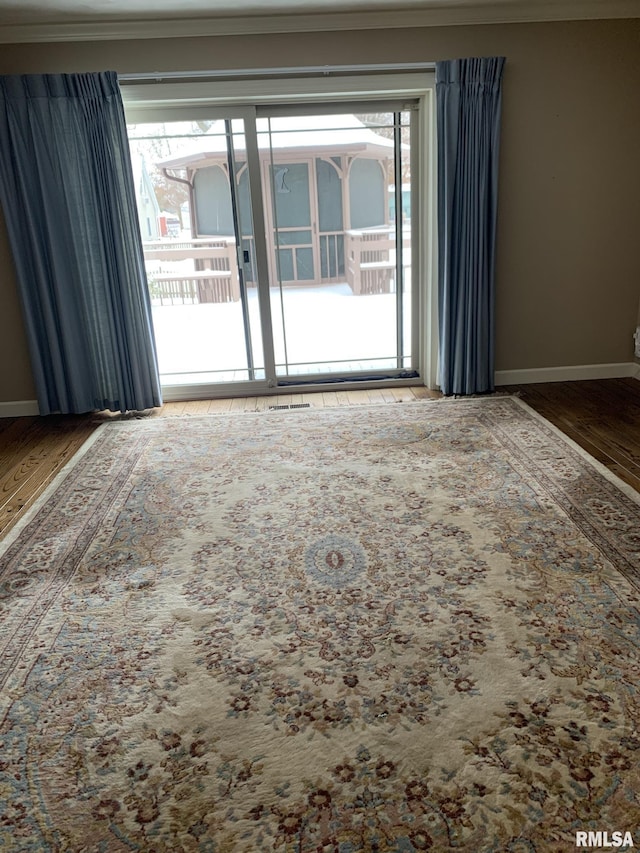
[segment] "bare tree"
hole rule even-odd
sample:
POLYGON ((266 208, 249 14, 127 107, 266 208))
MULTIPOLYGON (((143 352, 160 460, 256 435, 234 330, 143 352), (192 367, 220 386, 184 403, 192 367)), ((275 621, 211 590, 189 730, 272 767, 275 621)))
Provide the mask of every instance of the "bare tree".
MULTIPOLYGON (((379 113, 359 114, 355 116, 375 133, 386 139, 395 140, 394 126, 395 122, 395 113, 379 113)), ((409 160, 410 142, 410 129, 405 113, 401 113, 400 130, 401 143, 403 147, 402 154, 402 183, 410 183, 410 164, 409 160)), ((394 183, 393 163, 390 167, 389 183, 394 183)))

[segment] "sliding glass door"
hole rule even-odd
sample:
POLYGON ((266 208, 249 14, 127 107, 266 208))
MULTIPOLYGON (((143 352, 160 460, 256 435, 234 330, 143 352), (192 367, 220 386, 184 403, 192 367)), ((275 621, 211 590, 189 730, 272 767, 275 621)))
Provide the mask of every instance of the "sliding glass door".
POLYGON ((202 385, 265 379, 265 369, 257 292, 252 279, 252 257, 255 245, 249 182, 246 177, 246 144, 243 119, 222 119, 168 122, 129 126, 132 160, 161 377, 164 384, 202 385))
POLYGON ((276 370, 279 380, 295 381, 296 377, 327 376, 333 378, 374 377, 412 370, 411 335, 411 181, 410 112, 279 115, 258 118, 258 140, 268 178, 265 182, 270 235, 272 314, 278 333, 276 337, 276 370), (398 205, 395 186, 403 187, 404 201, 398 205))
POLYGON ((204 394, 236 382, 249 389, 253 383, 273 386, 411 376, 417 368, 412 328, 415 294, 412 287, 411 216, 412 109, 389 102, 372 110, 357 104, 308 109, 241 108, 222 116, 198 109, 179 119, 131 124, 129 129, 139 211, 163 385, 196 387, 204 394))

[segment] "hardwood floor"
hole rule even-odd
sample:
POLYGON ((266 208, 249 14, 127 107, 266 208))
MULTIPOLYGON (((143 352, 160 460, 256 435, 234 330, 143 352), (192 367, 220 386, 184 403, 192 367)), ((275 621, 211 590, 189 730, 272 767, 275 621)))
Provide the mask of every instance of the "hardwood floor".
POLYGON ((534 384, 501 388, 517 393, 525 402, 555 425, 570 438, 625 482, 640 493, 640 381, 630 378, 620 379, 534 384))
MULTIPOLYGON (((550 383, 504 387, 499 390, 515 393, 628 484, 640 493, 640 382, 634 379, 550 383)), ((0 419, 0 536, 7 532, 25 513, 65 464, 100 424, 115 416, 101 415, 32 417, 0 419)), ((441 396, 423 387, 366 390, 318 392, 165 404, 154 417, 263 410, 272 405, 289 405, 293 403, 308 403, 314 407, 353 406, 373 403, 398 402, 441 396)))

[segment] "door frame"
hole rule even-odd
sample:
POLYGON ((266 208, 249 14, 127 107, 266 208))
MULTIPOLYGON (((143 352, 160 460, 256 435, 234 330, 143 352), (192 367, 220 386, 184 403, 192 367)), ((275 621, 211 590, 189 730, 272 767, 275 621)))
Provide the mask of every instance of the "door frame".
MULTIPOLYGON (((279 381, 276 376, 272 340, 270 336, 269 264, 264 242, 258 238, 265 230, 262 200, 262 181, 252 179, 252 208, 256 241, 256 262, 267 379, 217 385, 162 385, 165 400, 205 399, 224 396, 273 394, 275 388, 282 387, 288 392, 306 390, 336 390, 335 379, 341 379, 339 388, 389 387, 422 383, 436 389, 438 338, 435 102, 435 78, 432 65, 425 64, 423 71, 408 71, 382 66, 364 74, 355 66, 345 78, 324 68, 317 76, 272 75, 258 76, 254 80, 235 79, 232 71, 224 80, 198 75, 199 79, 186 81, 182 75, 133 75, 120 77, 127 121, 133 124, 184 120, 244 117, 248 112, 255 116, 266 105, 277 105, 288 112, 290 107, 316 113, 318 104, 325 113, 332 108, 358 105, 358 111, 380 102, 410 98, 418 101, 418 121, 412 124, 412 148, 417 152, 412 168, 416 192, 412 197, 412 242, 416 256, 412 265, 417 297, 417 308, 412 315, 412 338, 417 355, 415 362, 420 378, 403 379, 397 377, 364 381, 333 375, 324 381, 322 375, 310 386, 308 382, 279 381)), ((255 138, 253 172, 260 176, 260 159, 255 138)), ((250 147, 247 133, 247 154, 250 147)))

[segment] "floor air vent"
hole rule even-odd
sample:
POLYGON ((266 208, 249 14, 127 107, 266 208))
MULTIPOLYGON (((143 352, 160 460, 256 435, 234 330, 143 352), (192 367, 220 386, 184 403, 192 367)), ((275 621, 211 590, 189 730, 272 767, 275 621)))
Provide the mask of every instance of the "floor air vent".
POLYGON ((268 407, 269 411, 280 410, 286 410, 306 408, 310 407, 310 403, 298 403, 296 404, 272 405, 268 407))

